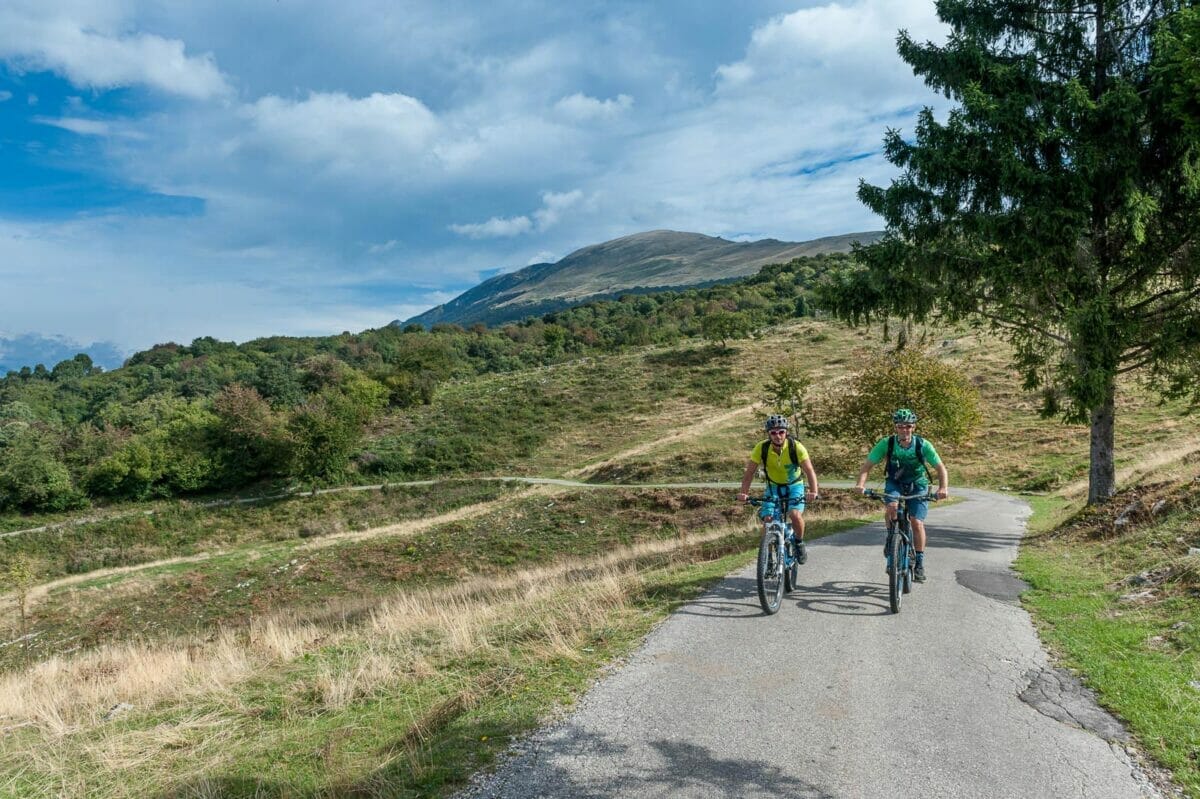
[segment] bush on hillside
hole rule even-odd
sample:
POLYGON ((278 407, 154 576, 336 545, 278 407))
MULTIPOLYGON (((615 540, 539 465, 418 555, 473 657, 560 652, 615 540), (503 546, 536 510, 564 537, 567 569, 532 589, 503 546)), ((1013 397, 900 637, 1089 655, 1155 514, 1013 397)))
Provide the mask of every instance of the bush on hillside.
POLYGON ((908 407, 919 416, 919 433, 935 441, 955 444, 964 442, 981 420, 979 393, 964 374, 953 366, 917 349, 904 349, 877 356, 868 361, 863 370, 844 383, 834 387, 812 401, 807 410, 806 427, 810 433, 829 438, 850 446, 868 446, 892 431, 891 413, 897 408, 908 407))

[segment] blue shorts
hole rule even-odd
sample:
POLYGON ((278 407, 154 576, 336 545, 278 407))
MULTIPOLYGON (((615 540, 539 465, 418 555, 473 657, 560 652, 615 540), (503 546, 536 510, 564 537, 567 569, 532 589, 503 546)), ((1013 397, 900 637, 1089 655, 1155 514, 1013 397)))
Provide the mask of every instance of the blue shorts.
MULTIPOLYGON (((918 483, 898 483, 890 479, 885 479, 885 494, 889 502, 898 502, 898 497, 905 495, 919 494, 924 495, 929 488, 918 483)), ((907 504, 909 518, 923 521, 927 517, 928 503, 925 499, 908 499, 907 504)))
POLYGON ((805 510, 804 485, 801 481, 790 485, 780 485, 769 483, 764 490, 764 496, 767 498, 760 507, 759 516, 763 519, 777 516, 777 504, 770 499, 786 496, 789 500, 789 509, 801 512, 805 510))

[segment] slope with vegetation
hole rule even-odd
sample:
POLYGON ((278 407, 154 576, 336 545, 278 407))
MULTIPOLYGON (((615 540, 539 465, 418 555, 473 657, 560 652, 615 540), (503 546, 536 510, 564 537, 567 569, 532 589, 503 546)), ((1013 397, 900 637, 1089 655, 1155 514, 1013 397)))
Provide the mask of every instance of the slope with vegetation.
MULTIPOLYGON (((203 337, 186 346, 166 344, 132 356, 123 368, 103 373, 84 355, 54 365, 11 373, 0 381, 0 511, 68 511, 99 501, 185 496, 291 482, 336 483, 366 477, 423 477, 461 466, 455 433, 466 433, 476 414, 468 396, 461 417, 435 435, 414 440, 398 435, 375 450, 362 447, 379 430, 403 431, 428 406, 438 387, 484 374, 509 374, 649 344, 703 338, 724 342, 745 337, 760 327, 811 312, 806 298, 811 284, 829 271, 848 268, 848 255, 829 255, 770 266, 740 283, 707 289, 623 297, 492 329, 437 326, 431 332, 414 325, 315 339, 269 338, 238 345, 203 337)), ((472 470, 496 468, 498 453, 474 453, 469 462, 472 470)), ((525 458, 537 442, 531 438, 506 453, 507 458, 525 458)), ((507 403, 517 425, 526 413, 520 403, 507 403)), ((524 425, 534 437, 542 434, 538 425, 524 425)))
POLYGON ((493 326, 558 311, 586 302, 614 299, 623 294, 640 294, 697 288, 753 275, 764 266, 809 257, 850 251, 854 242, 868 244, 880 238, 877 232, 854 233, 798 243, 769 239, 753 242, 736 242, 695 233, 657 230, 632 235, 579 249, 556 263, 540 263, 492 277, 447 303, 396 325, 417 324, 427 328, 437 324, 451 323, 466 326, 478 323, 493 326))
MULTIPOLYGON (((764 408, 764 366, 797 362, 821 392, 851 387, 862 365, 891 346, 881 328, 850 329, 807 318, 725 347, 689 341, 636 347, 495 374, 466 375, 438 384, 427 403, 373 418, 361 449, 383 460, 447 446, 426 468, 459 467, 461 479, 212 507, 184 500, 111 507, 103 522, 0 539, 8 562, 34 565, 10 600, 0 660, 4 668, 0 791, 29 797, 88 791, 95 795, 443 795, 581 689, 604 663, 633 647, 657 618, 745 560, 755 534, 727 490, 637 488, 636 483, 737 478, 764 408), (575 474, 598 487, 524 486, 473 479, 511 472, 546 476, 575 474), (116 515, 122 509, 153 508, 154 514, 116 515)), ((965 373, 980 392, 982 435, 944 449, 955 483, 1069 489, 1086 471, 1086 429, 1037 417, 1037 399, 1016 389, 1003 345, 973 330, 905 331, 908 341, 965 373)), ((1186 577, 1176 577, 1154 623, 1170 632, 1169 647, 1130 636, 1131 647, 1175 662, 1163 675, 1170 701, 1149 707, 1147 720, 1113 702, 1138 736, 1191 787, 1189 721, 1198 709, 1185 684, 1196 644, 1172 625, 1172 614, 1193 613, 1186 577)), ((1129 593, 1121 582, 1149 570, 1158 586, 1161 563, 1093 556, 1091 538, 1066 534, 1045 539, 1072 548, 1026 564, 1048 641, 1071 615, 1055 606, 1076 583, 1099 595, 1129 593), (1077 569, 1083 578, 1063 579, 1063 569, 1077 569)), ((1117 450, 1119 468, 1131 470, 1151 454, 1186 444, 1179 406, 1161 406, 1132 382, 1124 392, 1127 424, 1117 450)), ((875 510, 843 492, 829 491, 830 501, 813 509, 809 529, 817 536, 860 523, 875 510)), ((843 476, 861 457, 862 447, 804 433, 824 477, 843 476)), ((1196 516, 1181 494, 1165 520, 1184 537, 1196 516)), ((1104 614, 1082 634, 1103 642, 1112 634, 1104 614)), ((1047 495, 1036 502, 1064 513, 1064 502, 1047 495)), ((1187 560, 1171 537, 1166 555, 1187 560)))

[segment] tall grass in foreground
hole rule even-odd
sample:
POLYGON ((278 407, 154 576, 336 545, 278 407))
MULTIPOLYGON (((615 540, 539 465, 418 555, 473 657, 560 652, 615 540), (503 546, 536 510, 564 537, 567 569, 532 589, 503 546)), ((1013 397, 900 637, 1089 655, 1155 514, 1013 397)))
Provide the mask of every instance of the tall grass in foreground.
MULTIPOLYGON (((0 796, 248 796, 439 795, 491 759, 510 737, 533 726, 553 707, 571 699, 603 663, 629 648, 671 607, 735 566, 756 539, 746 528, 724 528, 624 547, 585 561, 570 560, 489 579, 467 577, 452 586, 404 591, 373 602, 347 602, 325 615, 331 621, 298 623, 284 614, 256 620, 249 628, 147 646, 130 643, 47 660, 0 680, 0 796)), ((813 520, 814 535, 854 523, 813 520)))

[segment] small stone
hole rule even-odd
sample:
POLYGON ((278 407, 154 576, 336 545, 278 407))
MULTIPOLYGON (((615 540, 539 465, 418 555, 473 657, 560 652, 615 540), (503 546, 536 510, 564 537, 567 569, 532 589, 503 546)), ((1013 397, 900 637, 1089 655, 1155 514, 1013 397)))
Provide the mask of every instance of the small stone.
POLYGON ((1144 591, 1131 593, 1121 596, 1119 601, 1124 602, 1135 602, 1152 598, 1154 594, 1154 590, 1146 590, 1144 591))
POLYGON ((1123 581, 1126 585, 1135 586, 1147 585, 1151 583, 1151 575, 1149 571, 1144 571, 1144 572, 1134 575, 1129 576, 1123 581))
POLYGON ((112 707, 104 714, 103 718, 105 721, 109 721, 134 709, 134 705, 124 702, 120 702, 112 707))
POLYGON ((1200 547, 1189 547, 1188 552, 1188 557, 1193 557, 1200 556, 1200 547))
POLYGON ((1180 621, 1173 624, 1170 628, 1170 630, 1175 631, 1180 631, 1185 630, 1190 628, 1191 626, 1188 622, 1184 621, 1180 621))
POLYGON ((1194 680, 1189 682, 1189 686, 1195 690, 1200 691, 1200 680, 1194 680))
POLYGON ((1151 515, 1157 515, 1164 511, 1167 507, 1168 503, 1166 499, 1161 499, 1156 501, 1151 508, 1151 515))

